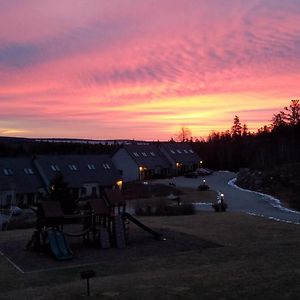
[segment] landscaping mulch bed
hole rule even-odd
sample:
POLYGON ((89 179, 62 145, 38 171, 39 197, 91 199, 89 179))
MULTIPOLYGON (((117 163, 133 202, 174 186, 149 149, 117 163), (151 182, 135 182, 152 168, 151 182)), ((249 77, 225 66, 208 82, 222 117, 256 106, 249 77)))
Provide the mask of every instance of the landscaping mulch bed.
POLYGON ((125 249, 109 248, 111 249, 103 249, 83 244, 81 238, 68 238, 69 243, 74 255, 73 259, 66 261, 58 261, 53 258, 50 253, 30 251, 26 251, 25 248, 28 241, 25 237, 18 240, 13 239, 4 243, 0 243, 0 251, 24 272, 36 272, 45 270, 69 268, 95 264, 100 263, 111 263, 116 264, 128 261, 139 261, 146 257, 150 257, 167 256, 171 254, 189 251, 201 251, 207 248, 219 247, 220 245, 194 236, 179 232, 165 229, 157 230, 163 234, 166 239, 165 241, 157 241, 148 234, 139 229, 133 228, 130 230, 129 243, 125 249))

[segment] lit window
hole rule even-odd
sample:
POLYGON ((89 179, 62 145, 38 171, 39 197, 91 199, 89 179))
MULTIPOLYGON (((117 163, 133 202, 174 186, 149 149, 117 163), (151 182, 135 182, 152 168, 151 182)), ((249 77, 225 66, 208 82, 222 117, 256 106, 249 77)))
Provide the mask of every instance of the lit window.
POLYGON ((184 153, 188 154, 188 150, 184 149, 184 151, 183 149, 184 153))
POLYGON ((150 152, 151 156, 154 156, 152 157, 156 156, 154 152, 150 152))
POLYGON ((136 152, 133 153, 135 157, 139 157, 139 154, 136 152))
POLYGON ((94 164, 89 164, 87 165, 89 170, 95 170, 95 168, 94 164))
POLYGON ((172 154, 176 154, 174 150, 170 150, 172 154))
POLYGON ((147 154, 144 152, 142 152, 142 155, 145 157, 147 157, 147 154))
POLYGON ((54 171, 60 171, 60 169, 58 165, 51 165, 51 169, 54 171))
POLYGON ((3 173, 7 176, 14 174, 13 173, 12 169, 3 169, 3 173))
POLYGON ((195 152, 191 149, 189 149, 190 154, 191 153, 193 153, 195 152))
POLYGON ((181 154, 182 153, 181 150, 177 149, 177 153, 181 154))

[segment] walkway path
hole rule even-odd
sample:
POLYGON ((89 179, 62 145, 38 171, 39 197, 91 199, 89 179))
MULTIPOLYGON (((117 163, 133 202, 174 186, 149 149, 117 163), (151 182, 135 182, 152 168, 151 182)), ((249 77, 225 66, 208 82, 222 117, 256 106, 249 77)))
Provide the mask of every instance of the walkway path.
MULTIPOLYGON (((240 189, 234 185, 234 178, 236 177, 236 173, 230 172, 224 172, 220 171, 206 177, 205 178, 207 184, 214 190, 219 191, 225 195, 225 202, 228 203, 228 210, 242 212, 262 216, 268 218, 295 224, 300 224, 300 212, 295 212, 282 206, 278 200, 272 197, 254 192, 240 189)), ((172 180, 176 185, 178 187, 187 187, 196 188, 201 184, 204 177, 192 178, 177 177, 172 180)), ((162 180, 160 182, 168 182, 171 180, 162 180)))

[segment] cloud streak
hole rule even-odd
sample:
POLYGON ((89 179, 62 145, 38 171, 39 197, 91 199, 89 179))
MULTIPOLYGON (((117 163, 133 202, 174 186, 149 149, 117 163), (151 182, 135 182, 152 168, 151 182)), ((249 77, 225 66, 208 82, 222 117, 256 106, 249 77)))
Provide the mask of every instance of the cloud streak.
POLYGON ((230 0, 225 5, 220 0, 204 1, 143 1, 115 0, 107 2, 90 1, 88 6, 85 1, 61 1, 59 5, 54 5, 52 1, 28 1, 26 7, 19 1, 0 1, 0 131, 5 132, 5 128, 23 130, 31 136, 61 136, 100 138, 124 138, 129 137, 152 139, 166 139, 182 125, 190 126, 195 136, 205 136, 212 130, 224 130, 230 127, 234 115, 239 113, 250 128, 255 129, 267 123, 278 109, 288 104, 289 99, 298 98, 300 77, 300 5, 294 0, 282 1, 277 0, 267 1, 257 0, 246 3, 240 0, 230 0))

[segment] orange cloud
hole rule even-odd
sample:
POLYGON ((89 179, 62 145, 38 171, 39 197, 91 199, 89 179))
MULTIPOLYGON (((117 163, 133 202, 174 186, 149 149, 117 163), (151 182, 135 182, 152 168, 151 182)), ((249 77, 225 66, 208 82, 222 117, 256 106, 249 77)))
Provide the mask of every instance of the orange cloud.
POLYGON ((224 7, 213 1, 192 0, 187 3, 177 0, 154 3, 136 2, 133 10, 131 0, 102 2, 92 0, 88 6, 81 1, 62 0, 56 7, 50 0, 41 2, 31 1, 25 6, 13 1, 1 4, 0 17, 0 95, 0 126, 2 135, 14 134, 12 130, 21 130, 27 136, 64 136, 88 138, 111 138, 168 139, 183 125, 191 128, 194 136, 206 136, 211 130, 225 130, 230 128, 234 115, 238 114, 248 127, 254 130, 269 122, 273 114, 288 104, 289 100, 298 96, 300 76, 299 7, 294 1, 255 1, 247 3, 232 0, 224 7))

